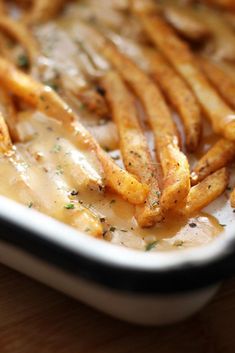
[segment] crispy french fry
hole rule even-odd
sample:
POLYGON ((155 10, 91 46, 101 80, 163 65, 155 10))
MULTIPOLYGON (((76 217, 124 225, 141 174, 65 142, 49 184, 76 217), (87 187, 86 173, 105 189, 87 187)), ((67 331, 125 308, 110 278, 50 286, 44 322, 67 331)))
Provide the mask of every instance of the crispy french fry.
POLYGON ((150 78, 128 58, 122 54, 108 41, 103 41, 103 45, 99 48, 105 56, 119 72, 124 79, 131 87, 142 103, 146 111, 148 120, 153 131, 155 139, 157 154, 162 167, 164 178, 164 187, 161 199, 161 205, 166 210, 176 208, 179 203, 183 203, 186 198, 190 188, 189 168, 186 156, 180 151, 179 146, 178 134, 170 112, 160 91, 150 78))
POLYGON ((191 152, 195 151, 198 146, 201 130, 202 121, 200 107, 192 91, 177 72, 170 65, 160 52, 149 48, 149 47, 134 43, 129 39, 123 38, 115 34, 111 33, 109 37, 121 52, 125 53, 143 70, 151 76, 151 77, 161 88, 168 100, 178 113, 183 122, 186 138, 186 142, 187 150, 191 152))
POLYGON ((235 10, 235 4, 234 0, 203 0, 203 2, 213 5, 214 5, 227 9, 231 10, 235 10))
POLYGON ((191 152, 195 151, 198 146, 200 138, 202 126, 201 115, 200 108, 196 100, 194 95, 190 89, 178 74, 168 63, 160 53, 156 51, 149 51, 145 53, 149 60, 151 77, 157 82, 158 82, 169 101, 173 106, 179 114, 184 126, 186 138, 186 144, 187 150, 191 152))
POLYGON ((202 57, 200 59, 200 64, 202 69, 209 80, 215 87, 219 92, 226 102, 231 105, 231 107, 235 109, 235 82, 220 66, 208 58, 202 57))
POLYGON ((160 50, 167 58, 192 89, 205 113, 210 120, 215 132, 221 134, 226 138, 235 141, 235 113, 221 98, 207 80, 204 75, 200 70, 196 59, 186 43, 181 40, 163 18, 156 12, 137 11, 136 13, 149 37, 160 50))
POLYGON ((7 126, 3 117, 1 113, 0 114, 0 153, 3 154, 3 153, 5 154, 11 151, 13 147, 12 144, 7 126))
POLYGON ((161 92, 157 86, 133 61, 123 54, 119 52, 117 48, 108 40, 93 28, 79 21, 78 27, 84 38, 91 38, 91 42, 99 53, 104 55, 107 60, 112 63, 115 68, 132 89, 143 105, 150 125, 155 137, 156 152, 162 168, 164 178, 162 195, 161 200, 161 205, 164 210, 176 209, 178 205, 184 203, 190 189, 190 175, 188 162, 186 156, 180 151, 178 133, 175 125, 172 119, 170 111, 161 92))
POLYGON ((229 140, 221 139, 211 148, 209 150, 198 162, 194 168, 191 177, 192 184, 194 185, 206 178, 209 175, 221 168, 224 167, 235 158, 235 143, 229 140))
POLYGON ((114 162, 101 148, 96 141, 84 127, 79 122, 76 116, 65 102, 49 87, 43 85, 24 73, 18 70, 4 59, 0 58, 0 80, 2 85, 12 93, 21 98, 38 109, 40 111, 58 120, 63 123, 70 136, 74 141, 75 143, 79 143, 96 154, 102 165, 105 175, 106 186, 107 185, 131 203, 136 204, 140 204, 144 202, 148 193, 148 187, 139 182, 127 172, 118 167, 114 162))
POLYGON ((0 0, 0 12, 1 14, 5 14, 6 12, 6 10, 5 5, 3 0, 0 0))
POLYGON ((202 40, 210 36, 210 29, 204 23, 200 21, 195 17, 189 14, 182 6, 166 5, 163 4, 163 11, 166 18, 169 23, 181 34, 185 37, 191 40, 197 41, 202 40))
POLYGON ((209 176, 201 182, 195 186, 191 188, 190 192, 188 196, 186 208, 181 212, 188 216, 202 209, 208 205, 222 194, 225 190, 228 184, 229 177, 226 168, 224 168, 217 171, 209 176))
POLYGON ((14 38, 24 47, 29 57, 31 64, 36 61, 39 55, 39 52, 38 47, 36 41, 33 37, 30 32, 23 24, 18 21, 13 20, 7 16, 3 15, 0 15, 0 29, 4 31, 14 38))
POLYGON ((160 208, 160 191, 157 178, 157 171, 150 153, 146 138, 138 120, 137 112, 135 106, 134 100, 118 73, 113 71, 110 71, 103 77, 101 82, 106 92, 106 96, 111 108, 113 115, 113 117, 118 129, 120 140, 120 147, 124 163, 126 168, 129 172, 137 177, 137 179, 149 186, 150 191, 145 203, 143 206, 137 206, 136 211, 136 219, 141 227, 152 227, 156 222, 161 220, 162 216, 160 208))
POLYGON ((235 189, 233 189, 232 194, 231 192, 230 199, 231 207, 234 208, 235 208, 235 189))
POLYGON ((1 88, 0 89, 0 110, 5 118, 8 128, 10 132, 11 140, 12 138, 13 142, 19 141, 19 135, 17 129, 17 115, 12 98, 6 91, 1 88))
POLYGON ((28 15, 26 16, 25 21, 30 24, 35 24, 44 22, 51 19, 55 16, 56 16, 63 6, 65 4, 66 0, 58 0, 54 1, 42 0, 34 0, 32 9, 28 15))

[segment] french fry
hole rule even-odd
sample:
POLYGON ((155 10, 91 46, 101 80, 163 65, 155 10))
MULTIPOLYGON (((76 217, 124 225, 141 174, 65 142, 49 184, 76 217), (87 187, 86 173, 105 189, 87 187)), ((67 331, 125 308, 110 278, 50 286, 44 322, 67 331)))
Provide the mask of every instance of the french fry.
POLYGON ((79 122, 76 116, 65 102, 49 87, 43 85, 24 73, 18 70, 4 59, 0 58, 0 79, 2 86, 9 90, 9 91, 22 99, 29 104, 34 106, 40 111, 60 121, 64 126, 75 143, 80 143, 85 148, 87 148, 95 153, 100 161, 104 170, 106 185, 119 194, 129 202, 135 204, 143 204, 148 194, 148 187, 139 182, 127 172, 118 167, 114 162, 102 149, 90 134, 79 122))
POLYGON ((226 167, 217 171, 209 176, 201 182, 195 186, 191 188, 189 195, 188 195, 186 207, 182 213, 189 216, 199 211, 208 205, 222 194, 225 190, 228 184, 229 176, 226 167))
POLYGON ((209 175, 221 168, 224 167, 235 158, 235 143, 231 141, 223 139, 220 139, 197 163, 192 172, 191 177, 191 181, 193 185, 194 185, 206 178, 209 175))
POLYGON ((39 55, 39 52, 38 47, 36 41, 33 37, 30 32, 23 24, 18 21, 13 20, 9 17, 5 15, 0 15, 0 29, 7 33, 11 36, 22 45, 25 49, 29 57, 30 63, 34 63, 37 59, 39 55))
POLYGON ((230 199, 231 207, 234 208, 235 208, 235 189, 233 189, 232 194, 231 192, 230 199))
POLYGON ((162 216, 160 206, 160 191, 157 178, 157 171, 154 165, 155 164, 151 156, 147 142, 143 131, 138 120, 137 112, 135 106, 134 100, 130 93, 124 84, 121 78, 117 72, 110 71, 102 78, 101 82, 106 92, 106 96, 111 108, 113 114, 113 118, 117 126, 120 139, 120 147, 124 163, 127 170, 143 183, 148 185, 150 189, 148 196, 144 205, 136 207, 136 217, 138 224, 142 227, 152 227, 156 222, 161 220, 162 216))
POLYGON ((200 21, 195 17, 189 14, 189 12, 184 10, 184 7, 180 6, 168 5, 163 5, 163 12, 168 22, 181 34, 185 37, 191 40, 196 41, 202 40, 209 37, 211 33, 209 28, 201 21, 200 21))
POLYGON ((6 10, 5 5, 3 0, 0 0, 0 12, 1 14, 5 14, 6 12, 6 10))
POLYGON ((4 119, 1 113, 0 116, 0 153, 2 154, 6 154, 12 151, 13 147, 10 137, 8 129, 4 119))
POLYGON ((194 152, 198 146, 200 138, 202 126, 201 115, 200 108, 196 100, 194 95, 190 89, 178 74, 168 63, 160 53, 156 51, 149 51, 145 53, 149 60, 151 77, 160 85, 162 89, 169 101, 176 110, 182 120, 184 127, 186 139, 186 147, 189 152, 194 152))
POLYGON ((1 88, 0 89, 0 110, 5 118, 8 128, 10 132, 11 140, 12 138, 13 142, 19 141, 19 135, 17 129, 17 115, 12 98, 6 91, 1 88))
POLYGON ((221 98, 207 80, 199 68, 197 61, 187 44, 181 40, 167 23, 158 13, 137 11, 136 13, 149 37, 159 49, 167 58, 192 89, 205 113, 210 120, 214 130, 216 133, 221 134, 226 138, 235 141, 235 113, 221 98))
POLYGON ((235 10, 235 4, 234 0, 203 0, 203 2, 213 5, 214 5, 230 10, 235 10))
POLYGON ((112 64, 122 77, 132 89, 141 102, 145 110, 147 118, 153 132, 155 138, 156 152, 162 168, 164 180, 163 190, 161 198, 161 206, 165 211, 176 209, 180 204, 184 204, 190 188, 190 175, 188 162, 186 156, 180 151, 178 133, 175 125, 172 119, 170 111, 161 92, 158 87, 133 61, 123 54, 119 52, 117 48, 108 40, 93 28, 79 21, 78 26, 81 35, 85 38, 91 38, 91 42, 99 53, 104 55, 107 60, 112 64))
POLYGON ((207 58, 201 56, 200 60, 200 64, 202 69, 209 80, 218 91, 227 103, 234 109, 235 109, 235 82, 224 70, 220 68, 218 64, 207 58))
POLYGON ((202 123, 200 107, 193 93, 181 77, 171 66, 159 51, 150 48, 136 43, 129 39, 124 39, 116 34, 110 33, 109 37, 122 53, 126 53, 140 68, 151 76, 151 77, 161 88, 168 100, 178 113, 183 123, 186 137, 186 144, 187 150, 191 152, 195 151, 198 146, 201 132, 202 123))
POLYGON ((33 3, 32 9, 28 15, 25 18, 26 23, 31 24, 36 24, 44 22, 51 19, 55 16, 56 16, 63 6, 65 4, 66 0, 58 0, 54 1, 42 0, 34 0, 33 3))
POLYGON ((142 103, 145 109, 149 123, 154 134, 157 154, 162 167, 164 178, 164 185, 161 200, 161 206, 166 210, 175 209, 179 203, 183 203, 186 198, 190 188, 189 168, 187 158, 179 149, 179 143, 178 134, 170 112, 160 91, 150 78, 128 58, 122 54, 110 42, 105 41, 100 49, 105 56, 113 65, 133 90, 142 103))

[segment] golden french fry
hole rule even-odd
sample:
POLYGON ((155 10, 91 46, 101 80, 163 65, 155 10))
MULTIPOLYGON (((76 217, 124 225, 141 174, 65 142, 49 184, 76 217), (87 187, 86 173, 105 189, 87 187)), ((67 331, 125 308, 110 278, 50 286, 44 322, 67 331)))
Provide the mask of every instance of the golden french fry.
POLYGON ((230 199, 231 207, 234 208, 235 208, 235 189, 233 189, 232 194, 231 192, 230 199))
POLYGON ((32 9, 28 15, 26 16, 25 21, 30 24, 36 24, 44 22, 51 19, 55 16, 56 16, 63 6, 65 4, 66 0, 58 0, 54 1, 42 0, 34 0, 32 9))
POLYGON ((210 36, 210 29, 206 25, 206 24, 199 20, 195 17, 189 14, 189 12, 184 10, 184 7, 175 5, 165 5, 165 7, 163 3, 163 11, 166 18, 169 23, 181 34, 185 37, 191 40, 202 40, 210 36))
POLYGON ((1 14, 5 14, 6 12, 6 10, 5 5, 3 0, 0 0, 0 12, 1 14))
POLYGON ((209 80, 215 87, 227 103, 231 105, 231 107, 235 109, 235 81, 217 64, 208 58, 202 57, 200 59, 200 64, 202 69, 209 80))
POLYGON ((143 206, 137 206, 136 211, 136 219, 141 227, 152 227, 156 222, 161 220, 162 216, 160 208, 160 191, 157 178, 157 171, 150 153, 146 138, 138 120, 137 112, 133 98, 117 72, 110 71, 103 77, 101 82, 106 92, 106 96, 111 108, 113 115, 113 117, 118 129, 120 141, 120 147, 124 163, 127 170, 143 183, 148 185, 150 189, 148 196, 143 206))
POLYGON ((11 140, 12 138, 13 142, 19 141, 19 135, 17 129, 17 115, 12 98, 6 91, 1 88, 0 89, 0 110, 3 115, 5 118, 8 128, 10 132, 11 140))
POLYGON ((162 168, 164 180, 163 190, 161 200, 161 205, 164 211, 177 208, 179 204, 184 204, 190 188, 190 175, 188 162, 186 156, 180 151, 178 133, 175 124, 172 119, 171 113, 160 90, 154 82, 130 59, 118 51, 116 47, 108 40, 92 27, 79 21, 78 27, 84 38, 91 38, 91 42, 99 53, 104 55, 107 60, 112 64, 132 89, 143 105, 148 120, 155 137, 156 152, 162 168))
POLYGON ((107 185, 131 203, 136 204, 144 203, 148 193, 148 187, 140 183, 130 174, 116 165, 112 159, 105 153, 96 141, 84 127, 78 121, 76 116, 67 104, 49 87, 43 85, 24 73, 18 70, 4 59, 0 58, 0 80, 2 85, 12 93, 26 101, 27 103, 37 107, 38 110, 58 120, 63 123, 71 138, 75 143, 79 143, 96 154, 102 165, 105 175, 105 180, 107 185))
POLYGON ((214 5, 225 8, 225 9, 234 10, 235 10, 235 4, 234 0, 203 0, 203 2, 213 5, 214 5))
POLYGON ((225 190, 228 184, 229 177, 228 172, 225 167, 217 171, 209 176, 201 182, 195 186, 191 188, 189 195, 188 195, 186 207, 182 213, 188 216, 199 211, 208 205, 222 194, 225 190))
POLYGON ((235 113, 221 98, 207 80, 199 68, 197 61, 187 44, 179 38, 171 27, 157 12, 153 12, 137 11, 136 13, 149 37, 160 50, 167 58, 192 89, 205 113, 210 120, 215 132, 221 134, 226 138, 235 141, 235 113))
POLYGON ((158 82, 169 101, 176 110, 182 120, 184 127, 186 138, 186 144, 187 150, 191 152, 195 151, 198 146, 200 138, 202 125, 200 108, 196 100, 194 95, 190 89, 185 83, 184 81, 178 74, 169 64, 159 52, 155 51, 144 52, 149 60, 151 77, 157 82, 158 82))
POLYGON ((197 163, 192 172, 191 177, 192 184, 196 184, 204 179, 209 175, 221 168, 224 167, 235 158, 235 143, 229 140, 221 139, 211 148, 209 150, 197 163))
POLYGON ((13 148, 9 133, 7 126, 3 117, 1 113, 0 114, 0 153, 5 153, 3 154, 10 152, 12 149, 13 148))
POLYGON ((145 109, 149 123, 154 134, 157 154, 162 167, 164 178, 164 186, 161 201, 162 207, 166 210, 176 208, 179 203, 183 203, 186 198, 190 188, 189 168, 187 158, 179 149, 179 142, 177 130, 165 100, 157 86, 153 82, 143 71, 136 66, 134 62, 124 55, 120 53, 114 45, 108 41, 101 39, 99 49, 120 73, 124 80, 128 83, 142 103, 145 109))
POLYGON ((39 52, 38 47, 36 41, 33 37, 30 32, 23 24, 18 21, 16 21, 7 16, 3 15, 0 15, 0 29, 10 35, 24 47, 29 57, 29 60, 31 64, 36 61, 39 55, 39 52))

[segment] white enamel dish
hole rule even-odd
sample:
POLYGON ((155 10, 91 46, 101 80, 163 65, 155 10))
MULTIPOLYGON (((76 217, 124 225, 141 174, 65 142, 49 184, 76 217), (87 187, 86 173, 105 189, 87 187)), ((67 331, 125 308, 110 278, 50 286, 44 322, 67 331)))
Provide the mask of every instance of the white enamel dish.
POLYGON ((226 278, 231 277, 235 272, 235 223, 232 219, 233 212, 230 208, 229 218, 227 209, 220 209, 218 200, 213 206, 212 212, 220 218, 225 212, 227 225, 221 235, 208 245, 197 248, 167 252, 142 252, 112 245, 107 242, 94 239, 50 218, 7 199, 0 197, 0 221, 1 225, 0 240, 0 261, 4 264, 38 280, 117 318, 135 323, 147 325, 162 325, 179 321, 194 313, 206 304, 216 291, 220 282, 226 278))

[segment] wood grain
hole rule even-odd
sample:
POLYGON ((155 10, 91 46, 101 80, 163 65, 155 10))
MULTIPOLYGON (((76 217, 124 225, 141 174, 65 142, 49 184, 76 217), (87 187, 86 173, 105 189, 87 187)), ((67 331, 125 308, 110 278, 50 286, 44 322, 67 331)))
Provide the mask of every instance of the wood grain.
POLYGON ((207 307, 194 317, 180 324, 163 328, 143 328, 121 322, 110 318, 42 285, 35 282, 5 267, 0 266, 0 353, 137 353, 154 353, 235 353, 235 279, 225 283, 216 297, 207 307))

